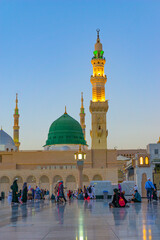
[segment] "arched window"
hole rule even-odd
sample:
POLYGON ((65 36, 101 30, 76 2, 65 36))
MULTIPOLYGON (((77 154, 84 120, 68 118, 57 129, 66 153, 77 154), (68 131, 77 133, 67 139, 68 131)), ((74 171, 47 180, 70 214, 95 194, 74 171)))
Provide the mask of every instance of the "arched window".
POLYGON ((143 165, 143 157, 140 157, 140 165, 143 165))
POLYGON ((149 158, 147 157, 145 157, 145 164, 148 165, 149 163, 149 158))

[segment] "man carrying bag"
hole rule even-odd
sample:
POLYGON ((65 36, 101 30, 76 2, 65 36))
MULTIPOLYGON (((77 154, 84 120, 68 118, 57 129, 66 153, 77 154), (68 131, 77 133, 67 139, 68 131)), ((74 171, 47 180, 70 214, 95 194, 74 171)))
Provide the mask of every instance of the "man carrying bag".
POLYGON ((145 185, 145 188, 147 192, 147 196, 148 202, 151 202, 152 193, 155 188, 153 184, 150 179, 149 177, 145 185))

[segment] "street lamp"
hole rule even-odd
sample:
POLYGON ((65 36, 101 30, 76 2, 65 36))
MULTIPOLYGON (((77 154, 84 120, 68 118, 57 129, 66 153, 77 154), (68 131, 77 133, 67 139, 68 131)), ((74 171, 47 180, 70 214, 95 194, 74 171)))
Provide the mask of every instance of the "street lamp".
POLYGON ((74 157, 77 162, 78 174, 78 187, 82 189, 83 181, 83 174, 82 176, 83 169, 84 161, 86 158, 86 153, 81 150, 81 145, 79 145, 79 151, 74 154, 74 157))

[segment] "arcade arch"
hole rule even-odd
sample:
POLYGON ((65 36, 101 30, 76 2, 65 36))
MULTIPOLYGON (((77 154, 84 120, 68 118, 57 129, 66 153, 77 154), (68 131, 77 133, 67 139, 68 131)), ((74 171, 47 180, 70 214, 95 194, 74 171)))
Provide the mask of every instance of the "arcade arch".
POLYGON ((61 176, 60 175, 56 175, 55 177, 54 175, 53 182, 54 184, 58 182, 56 181, 62 181, 63 180, 61 176))
POLYGON ((72 175, 68 175, 66 179, 66 184, 67 190, 75 190, 77 188, 76 183, 76 178, 72 175))
POLYGON ((29 175, 31 176, 28 176, 26 182, 27 180, 27 184, 29 187, 29 185, 33 188, 37 187, 36 186, 36 179, 33 175, 29 175))
POLYGON ((46 175, 42 175, 39 180, 40 186, 40 188, 44 189, 49 190, 49 186, 50 188, 49 183, 49 179, 46 175))
POLYGON ((89 181, 89 177, 88 176, 84 174, 83 177, 83 186, 87 186, 85 187, 89 186, 90 182, 89 181))
POLYGON ((0 192, 5 192, 5 196, 8 196, 8 191, 9 193, 11 182, 10 184, 10 179, 6 176, 2 176, 0 179, 0 192))
POLYGON ((93 181, 102 181, 102 179, 101 175, 97 175, 99 174, 95 175, 94 174, 93 181))

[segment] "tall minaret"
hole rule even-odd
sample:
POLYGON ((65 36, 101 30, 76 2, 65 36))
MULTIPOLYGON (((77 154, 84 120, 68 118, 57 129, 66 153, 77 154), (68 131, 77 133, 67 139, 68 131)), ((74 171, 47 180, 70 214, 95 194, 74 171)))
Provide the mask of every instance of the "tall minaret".
POLYGON ((16 94, 16 104, 15 111, 13 117, 14 115, 14 119, 13 134, 13 138, 15 145, 16 146, 18 151, 19 151, 20 142, 19 141, 19 127, 20 129, 19 124, 19 118, 20 114, 19 116, 18 101, 18 94, 16 94))
POLYGON ((90 132, 91 136, 91 148, 94 149, 107 149, 107 141, 108 131, 106 127, 106 114, 108 110, 108 102, 105 98, 105 83, 107 82, 107 78, 104 72, 105 59, 103 56, 104 52, 102 48, 102 44, 100 42, 99 33, 100 29, 97 29, 97 41, 95 45, 95 50, 93 53, 94 55, 91 61, 91 62, 93 66, 93 75, 91 75, 91 79, 90 79, 92 86, 92 101, 90 101, 90 110, 92 117, 91 115, 92 120, 91 125, 92 128, 90 132))
POLYGON ((83 91, 81 94, 81 102, 80 115, 79 113, 80 117, 80 124, 82 128, 84 136, 85 141, 86 140, 85 131, 86 126, 85 123, 85 115, 83 101, 84 101, 83 96, 83 91))

